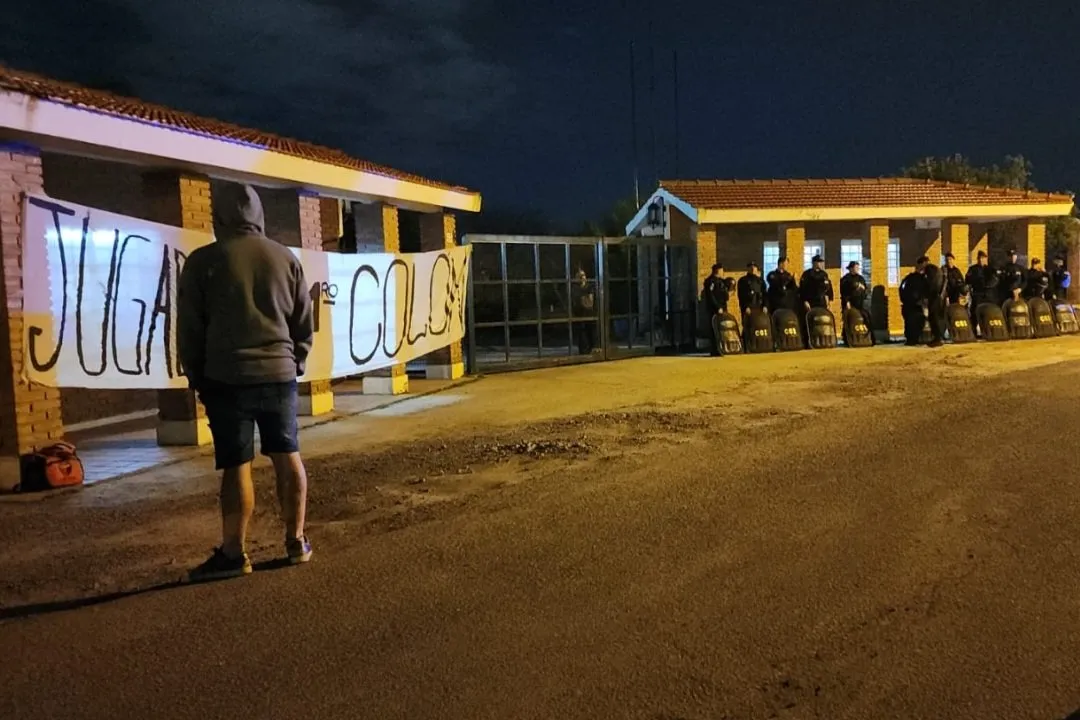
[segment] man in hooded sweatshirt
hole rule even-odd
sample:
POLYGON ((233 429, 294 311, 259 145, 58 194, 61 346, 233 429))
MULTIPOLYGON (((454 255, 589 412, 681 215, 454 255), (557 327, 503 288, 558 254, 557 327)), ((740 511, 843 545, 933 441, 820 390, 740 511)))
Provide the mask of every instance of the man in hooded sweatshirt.
POLYGON ((300 262, 288 248, 265 237, 263 208, 257 193, 248 185, 227 185, 213 200, 216 241, 194 251, 185 262, 178 285, 178 352, 189 382, 205 406, 213 438, 216 468, 222 471, 221 502, 223 541, 208 560, 190 573, 193 580, 219 579, 250 574, 252 567, 245 550, 246 532, 255 506, 251 467, 255 452, 254 427, 258 425, 262 453, 270 457, 277 476, 277 492, 286 529, 285 548, 290 563, 307 563, 313 551, 304 533, 307 479, 299 452, 297 426, 297 377, 301 375, 314 338, 312 305, 300 262))

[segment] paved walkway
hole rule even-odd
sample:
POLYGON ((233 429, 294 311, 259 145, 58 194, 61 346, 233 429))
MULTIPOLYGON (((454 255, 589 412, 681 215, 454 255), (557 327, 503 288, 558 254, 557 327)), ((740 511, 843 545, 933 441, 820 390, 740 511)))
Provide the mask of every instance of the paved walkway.
MULTIPOLYGON (((86 469, 86 482, 90 485, 103 481, 139 473, 209 455, 213 452, 210 447, 161 447, 156 442, 155 416, 151 415, 117 424, 101 425, 69 434, 69 439, 76 444, 86 469)), ((301 417, 299 424, 302 431, 314 427, 364 413, 393 406, 397 404, 444 390, 461 382, 410 378, 410 393, 398 396, 362 394, 360 381, 348 381, 335 386, 335 411, 316 417, 301 417)))

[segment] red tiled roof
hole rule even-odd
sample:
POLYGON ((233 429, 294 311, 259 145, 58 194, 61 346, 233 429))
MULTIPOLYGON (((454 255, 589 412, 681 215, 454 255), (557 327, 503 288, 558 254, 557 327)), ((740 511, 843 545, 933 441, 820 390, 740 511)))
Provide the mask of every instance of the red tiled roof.
POLYGON ((284 154, 328 164, 438 188, 466 192, 473 192, 465 188, 432 180, 352 157, 339 150, 291 139, 213 119, 178 111, 167 107, 88 88, 30 73, 11 69, 0 65, 0 91, 8 91, 158 125, 172 129, 197 133, 223 140, 253 145, 284 154))
POLYGON ((1047 193, 908 178, 879 178, 875 179, 803 179, 781 180, 677 180, 661 181, 660 186, 696 209, 723 210, 781 208, 933 206, 980 205, 1004 205, 1072 202, 1072 195, 1047 193))

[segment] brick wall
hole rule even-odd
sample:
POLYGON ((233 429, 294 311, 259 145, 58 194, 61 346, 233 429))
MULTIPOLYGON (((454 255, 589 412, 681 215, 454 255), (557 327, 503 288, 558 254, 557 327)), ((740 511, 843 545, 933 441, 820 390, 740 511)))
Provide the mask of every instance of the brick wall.
MULTIPOLYGON (((34 153, 0 146, 0 263, 3 267, 4 283, 4 301, 0 308, 0 380, 0 456, 11 458, 63 437, 63 423, 59 390, 21 381, 23 358, 23 290, 21 266, 22 220, 22 193, 41 193, 43 189, 43 171, 40 157, 34 153)), ((17 474, 5 469, 3 484, 13 484, 17 474)))
POLYGON ((342 231, 342 205, 340 200, 336 198, 319 198, 319 208, 321 228, 322 244, 323 249, 327 251, 337 251, 342 231))
MULTIPOLYGON (((300 224, 301 220, 297 212, 297 191, 292 189, 278 189, 258 188, 257 191, 263 204, 266 225, 265 232, 268 237, 283 245, 290 247, 304 247, 300 224)), ((316 236, 320 238, 320 250, 321 248, 321 225, 316 236)), ((314 213, 318 213, 317 206, 314 213)))
MULTIPOLYGON (((41 157, 44 179, 44 192, 53 198, 136 218, 149 219, 143 195, 142 169, 136 166, 76 156, 43 152, 41 157)), ((109 390, 65 389, 60 391, 64 422, 71 424, 141 411, 154 410, 157 406, 157 393, 152 390, 109 390)))

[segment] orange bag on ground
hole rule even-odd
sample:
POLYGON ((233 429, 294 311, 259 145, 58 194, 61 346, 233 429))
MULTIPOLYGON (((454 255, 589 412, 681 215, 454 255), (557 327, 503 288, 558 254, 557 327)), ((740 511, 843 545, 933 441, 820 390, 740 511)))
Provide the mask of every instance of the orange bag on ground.
POLYGON ((77 456, 75 447, 69 443, 60 442, 23 456, 21 466, 21 478, 20 491, 29 492, 81 485, 84 481, 84 469, 81 459, 77 456))

